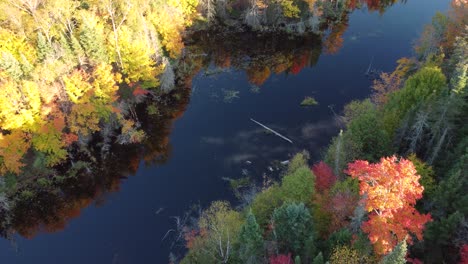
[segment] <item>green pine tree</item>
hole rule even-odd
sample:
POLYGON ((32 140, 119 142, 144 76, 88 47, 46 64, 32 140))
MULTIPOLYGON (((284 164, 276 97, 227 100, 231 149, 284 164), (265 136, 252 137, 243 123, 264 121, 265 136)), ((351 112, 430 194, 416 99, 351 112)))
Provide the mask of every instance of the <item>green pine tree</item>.
POLYGON ((59 43, 61 47, 63 50, 63 54, 62 59, 65 61, 74 61, 74 56, 72 48, 70 44, 66 35, 64 34, 60 34, 59 43))
POLYGON ((95 61, 107 61, 107 56, 106 51, 104 47, 104 37, 98 32, 92 26, 87 23, 84 23, 81 28, 79 35, 79 42, 83 48, 87 56, 91 59, 95 61))
POLYGON ((44 36, 41 32, 38 33, 37 42, 37 46, 38 58, 40 62, 44 61, 47 57, 51 55, 53 50, 52 49, 51 45, 50 45, 44 36))
POLYGON ((404 264, 406 263, 406 259, 405 257, 407 253, 407 245, 405 239, 404 241, 400 243, 394 248, 392 252, 385 256, 382 261, 381 264, 404 264))
POLYGON ((29 61, 22 53, 20 59, 21 59, 20 64, 21 69, 24 75, 29 75, 34 69, 34 67, 29 61))
POLYGON ((295 258, 294 263, 297 264, 301 264, 302 263, 301 259, 299 255, 298 254, 295 258))
POLYGON ((273 218, 275 230, 280 248, 283 251, 298 254, 302 253, 306 243, 312 233, 312 225, 310 213, 303 203, 284 203, 281 207, 276 209, 273 213, 273 218))
POLYGON ((320 252, 313 260, 312 264, 323 264, 325 263, 322 252, 320 252))
POLYGON ((250 210, 248 214, 246 223, 242 226, 239 239, 240 243, 240 258, 246 263, 256 263, 257 258, 262 254, 263 244, 263 240, 260 228, 252 211, 250 210))
POLYGON ((15 80, 19 80, 23 75, 23 72, 21 68, 21 65, 10 52, 4 52, 1 54, 0 61, 0 69, 3 70, 10 76, 15 80))

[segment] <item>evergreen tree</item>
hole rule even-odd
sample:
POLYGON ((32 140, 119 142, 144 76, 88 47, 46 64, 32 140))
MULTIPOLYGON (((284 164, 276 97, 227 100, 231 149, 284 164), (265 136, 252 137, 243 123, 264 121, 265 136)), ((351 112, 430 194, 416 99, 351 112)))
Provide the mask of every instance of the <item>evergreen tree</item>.
POLYGON ((406 257, 407 251, 407 245, 405 239, 404 241, 400 243, 394 248, 392 252, 385 256, 382 261, 381 264, 405 264, 406 262, 405 255, 406 257))
POLYGON ((39 32, 37 38, 37 48, 38 60, 41 62, 45 60, 52 52, 53 51, 51 46, 48 42, 44 36, 41 32, 39 32))
POLYGON ((74 61, 73 51, 71 46, 65 34, 60 34, 59 41, 60 47, 61 47, 63 52, 62 59, 65 61, 70 62, 74 61))
POLYGON ((175 84, 175 76, 173 68, 171 64, 168 59, 165 58, 163 61, 165 66, 163 74, 161 75, 160 82, 160 86, 162 91, 165 92, 169 92, 174 88, 175 84))
POLYGON ((302 263, 301 259, 299 255, 297 255, 294 260, 294 264, 301 264, 302 263))
POLYGON ((285 203, 284 205, 274 211, 273 215, 274 227, 280 248, 286 252, 292 252, 297 254, 301 253, 307 240, 312 232, 312 226, 310 213, 303 203, 295 204, 297 203, 285 203))
POLYGON ((21 68, 21 65, 15 58, 12 54, 7 52, 3 52, 1 55, 0 60, 0 70, 3 70, 10 76, 15 80, 19 80, 23 75, 23 72, 21 68))
POLYGON ((256 263, 258 259, 262 252, 263 244, 263 240, 260 228, 252 211, 250 210, 248 214, 246 223, 242 226, 239 237, 240 245, 240 258, 246 263, 256 263))
POLYGON ((313 260, 312 264, 323 264, 325 263, 322 252, 320 252, 313 260))
POLYGON ((21 69, 23 73, 23 75, 28 75, 34 70, 34 66, 32 65, 26 57, 25 55, 21 54, 20 57, 20 63, 21 69))
POLYGON ((95 17, 90 15, 90 16, 83 18, 85 20, 83 24, 80 29, 79 38, 79 42, 83 48, 85 52, 88 57, 95 61, 99 61, 106 62, 107 60, 107 54, 105 48, 104 39, 105 39, 102 25, 98 23, 98 21, 95 17))

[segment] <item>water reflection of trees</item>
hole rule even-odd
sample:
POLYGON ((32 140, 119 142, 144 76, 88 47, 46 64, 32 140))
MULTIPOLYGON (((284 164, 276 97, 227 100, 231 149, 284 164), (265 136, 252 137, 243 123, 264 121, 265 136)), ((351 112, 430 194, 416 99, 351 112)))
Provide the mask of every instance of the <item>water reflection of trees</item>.
MULTIPOLYGON (((268 78, 272 74, 290 73, 297 74, 306 67, 311 67, 316 64, 322 52, 329 54, 336 54, 342 47, 344 42, 343 35, 348 28, 349 14, 354 10, 367 8, 370 12, 375 11, 382 13, 399 0, 372 0, 322 1, 308 0, 297 3, 302 14, 307 14, 291 20, 289 24, 287 19, 276 25, 267 24, 268 20, 262 20, 265 24, 264 30, 256 30, 233 28, 220 28, 200 31, 190 34, 187 38, 185 54, 179 61, 178 70, 179 76, 190 85, 192 77, 202 69, 213 65, 221 69, 232 68, 245 71, 251 83, 258 86, 262 85, 268 78)), ((232 7, 239 12, 245 12, 241 5, 232 7)), ((263 5, 269 6, 267 0, 263 5)))
POLYGON ((179 72, 188 83, 196 72, 213 64, 217 67, 222 68, 233 68, 246 71, 250 83, 257 85, 262 85, 268 78, 272 74, 288 73, 297 74, 304 68, 308 66, 312 66, 316 64, 321 53, 321 42, 320 37, 315 34, 310 34, 295 37, 285 34, 272 34, 270 33, 260 34, 248 31, 244 32, 224 32, 203 31, 190 35, 190 41, 187 45, 186 56, 181 60, 179 72))
POLYGON ((79 216, 81 210, 94 203, 98 204, 102 202, 107 193, 118 191, 122 180, 136 173, 142 161, 148 164, 161 164, 166 162, 169 157, 171 150, 168 137, 170 133, 173 121, 184 112, 190 96, 190 89, 179 89, 157 99, 148 97, 144 102, 137 105, 135 113, 146 136, 141 143, 125 144, 116 143, 121 131, 114 131, 106 143, 103 137, 96 133, 88 143, 73 149, 69 154, 71 158, 58 166, 46 168, 34 163, 27 164, 23 171, 14 178, 7 175, 2 185, 9 185, 4 192, 0 203, 6 202, 0 208, 0 233, 4 236, 9 237, 15 233, 31 239, 39 232, 54 232, 64 229, 68 221, 73 218, 79 216), (157 110, 151 110, 156 104, 160 106, 157 110))
MULTIPOLYGON (((42 98, 44 105, 41 111, 33 108, 34 102, 24 109, 45 117, 33 137, 25 127, 11 129, 4 127, 0 129, 0 173, 6 177, 0 177, 0 232, 4 237, 17 233, 26 237, 34 237, 39 231, 53 232, 64 228, 68 220, 79 215, 81 210, 93 203, 99 203, 106 193, 118 191, 122 179, 135 173, 142 161, 151 164, 165 163, 170 154, 169 135, 172 122, 184 111, 190 96, 190 89, 178 89, 166 95, 157 95, 139 88, 135 83, 129 83, 127 87, 113 87, 106 102, 97 100, 94 94, 86 93, 80 104, 57 103, 58 92, 50 90, 50 99, 42 98), (118 100, 114 94, 120 94, 118 100)), ((187 46, 183 56, 176 63, 176 70, 179 80, 189 87, 192 79, 201 69, 214 65, 220 68, 233 68, 245 71, 251 83, 260 87, 272 74, 297 74, 305 68, 315 66, 322 52, 334 54, 343 46, 343 35, 348 26, 349 12, 366 7, 370 10, 382 13, 397 0, 346 0, 322 1, 306 0, 300 5, 301 9, 309 9, 310 13, 291 24, 286 20, 278 25, 287 29, 279 31, 256 32, 247 30, 204 30, 191 34, 187 39, 187 46), (307 33, 297 34, 301 24, 306 22, 311 30, 307 33)), ((87 76, 83 71, 69 78, 76 83, 85 84, 81 75, 87 76)))

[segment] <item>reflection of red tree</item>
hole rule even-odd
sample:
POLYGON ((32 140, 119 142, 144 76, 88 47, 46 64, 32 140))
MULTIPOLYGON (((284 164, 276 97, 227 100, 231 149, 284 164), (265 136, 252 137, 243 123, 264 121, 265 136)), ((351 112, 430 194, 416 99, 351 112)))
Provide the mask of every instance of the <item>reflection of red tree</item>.
POLYGON ((271 73, 269 67, 265 66, 255 66, 254 64, 254 66, 247 69, 246 71, 248 78, 249 82, 250 82, 258 86, 262 85, 269 77, 271 73))
POLYGON ((342 37, 348 26, 348 24, 344 23, 339 23, 341 24, 336 24, 332 26, 331 32, 325 40, 323 44, 325 48, 325 53, 330 54, 335 54, 340 50, 343 45, 344 40, 343 37, 342 37))
POLYGON ((347 5, 348 9, 351 11, 356 9, 357 8, 358 0, 348 0, 347 5))
POLYGON ((301 70, 307 66, 310 60, 311 51, 304 49, 295 59, 291 68, 291 73, 296 74, 298 74, 301 70))
POLYGON ((64 209, 57 212, 58 213, 56 217, 53 218, 57 221, 52 221, 48 223, 44 226, 44 230, 49 233, 51 233, 63 230, 66 226, 67 222, 71 219, 78 217, 80 214, 82 209, 87 207, 94 201, 89 198, 83 198, 81 199, 75 200, 71 203, 66 205, 64 209))
POLYGON ((221 68, 227 68, 231 67, 231 56, 229 52, 221 47, 221 48, 217 50, 214 60, 215 60, 215 65, 221 68))
POLYGON ((369 10, 380 10, 381 5, 380 0, 366 0, 366 3, 369 10))

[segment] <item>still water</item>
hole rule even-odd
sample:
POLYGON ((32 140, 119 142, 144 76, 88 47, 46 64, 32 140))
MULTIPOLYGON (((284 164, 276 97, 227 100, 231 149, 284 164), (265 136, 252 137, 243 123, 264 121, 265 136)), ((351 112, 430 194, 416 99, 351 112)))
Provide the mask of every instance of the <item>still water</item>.
POLYGON ((179 249, 171 248, 173 236, 162 240, 166 233, 175 226, 173 216, 181 216, 193 203, 207 207, 211 201, 221 199, 236 202, 224 178, 238 178, 248 174, 258 180, 263 176, 277 173, 271 162, 287 160, 295 153, 304 149, 311 153, 312 160, 316 161, 332 137, 340 131, 334 117, 334 112, 339 113, 345 104, 352 100, 366 98, 370 93, 371 80, 365 73, 372 61, 371 69, 378 71, 392 71, 398 58, 411 56, 414 42, 436 11, 448 10, 449 0, 409 0, 404 3, 397 3, 382 12, 369 11, 365 8, 352 12, 341 29, 344 33, 341 40, 334 43, 321 43, 320 38, 289 39, 278 36, 258 36, 254 34, 224 35, 204 33, 188 40, 186 61, 201 59, 188 82, 187 97, 178 114, 169 121, 161 123, 151 119, 143 126, 153 126, 165 135, 154 139, 153 152, 164 153, 158 162, 149 162, 149 158, 123 149, 115 150, 120 153, 104 174, 129 176, 105 184, 108 186, 92 195, 93 199, 83 199, 74 211, 65 217, 58 227, 37 229, 28 236, 15 235, 13 242, 0 240, 0 263, 58 263, 168 263, 168 254, 179 249), (254 118, 292 140, 292 144, 269 133, 250 120, 254 118), (301 101, 308 96, 316 98, 318 106, 300 107, 301 101))

